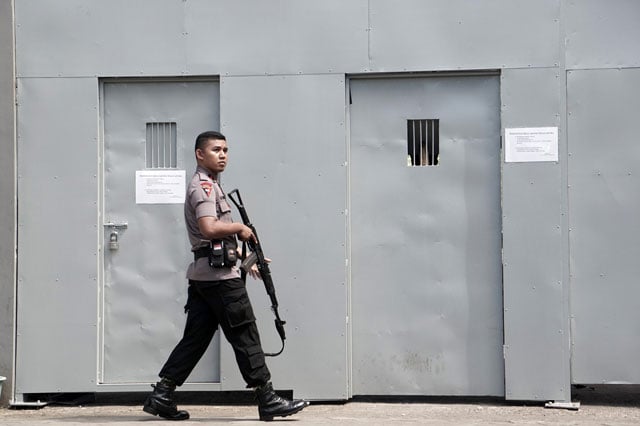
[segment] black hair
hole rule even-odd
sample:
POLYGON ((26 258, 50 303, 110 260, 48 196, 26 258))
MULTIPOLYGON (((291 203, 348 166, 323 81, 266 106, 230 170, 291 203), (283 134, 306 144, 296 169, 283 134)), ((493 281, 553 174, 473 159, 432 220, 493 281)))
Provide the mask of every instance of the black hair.
POLYGON ((195 150, 200 149, 210 140, 226 140, 225 136, 219 132, 215 131, 205 131, 197 136, 195 144, 195 150))

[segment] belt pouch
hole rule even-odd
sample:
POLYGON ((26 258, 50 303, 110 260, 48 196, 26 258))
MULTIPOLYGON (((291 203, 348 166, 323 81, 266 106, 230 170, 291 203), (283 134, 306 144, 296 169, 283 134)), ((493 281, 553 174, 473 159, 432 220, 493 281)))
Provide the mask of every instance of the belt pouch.
POLYGON ((220 240, 215 240, 211 242, 209 258, 209 263, 210 267, 215 268, 219 268, 225 266, 225 256, 224 242, 220 240))

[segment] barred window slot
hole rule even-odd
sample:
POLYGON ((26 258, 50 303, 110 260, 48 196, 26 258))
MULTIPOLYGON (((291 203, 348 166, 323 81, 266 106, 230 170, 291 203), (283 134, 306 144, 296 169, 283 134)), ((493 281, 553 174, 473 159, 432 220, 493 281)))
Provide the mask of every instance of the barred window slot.
POLYGON ((434 166, 439 164, 439 119, 407 119, 407 166, 434 166))
POLYGON ((150 169, 156 169, 177 168, 177 127, 175 122, 151 122, 146 124, 146 167, 150 169))

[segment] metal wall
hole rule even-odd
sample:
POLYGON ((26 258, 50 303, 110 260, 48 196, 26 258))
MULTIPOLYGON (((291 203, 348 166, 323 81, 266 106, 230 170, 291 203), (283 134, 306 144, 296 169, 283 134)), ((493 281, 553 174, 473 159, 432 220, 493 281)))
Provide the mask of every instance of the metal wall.
MULTIPOLYGON (((506 398, 511 399, 545 399, 568 400, 570 396, 568 359, 569 335, 565 289, 566 284, 564 268, 567 256, 563 243, 564 238, 563 217, 566 213, 566 198, 562 185, 562 165, 555 162, 534 163, 502 163, 502 189, 504 325, 505 330, 504 343, 506 398)), ((562 125, 563 77, 561 70, 551 68, 504 70, 502 76, 502 124, 504 128, 558 126, 561 140, 566 133, 562 125)))
MULTIPOLYGON (((352 303, 347 252, 348 131, 346 86, 348 74, 500 70, 502 128, 558 126, 560 161, 549 163, 502 163, 505 392, 507 399, 569 400, 571 383, 577 380, 636 381, 638 375, 585 363, 598 349, 601 324, 617 324, 617 337, 637 336, 638 310, 628 304, 638 292, 622 282, 632 282, 638 271, 625 258, 605 257, 598 272, 589 262, 598 249, 584 246, 582 238, 597 239, 608 247, 628 246, 619 229, 598 225, 622 217, 625 229, 637 230, 637 204, 618 204, 616 209, 596 208, 593 216, 577 207, 593 205, 597 197, 615 194, 611 187, 569 186, 575 180, 602 184, 618 163, 617 157, 603 157, 597 165, 604 173, 592 175, 589 160, 576 161, 569 155, 588 157, 591 145, 598 145, 591 126, 620 104, 613 131, 628 134, 637 104, 623 95, 625 86, 637 85, 638 52, 640 3, 633 0, 486 0, 482 2, 405 0, 299 1, 117 0, 16 0, 16 41, 18 120, 19 263, 17 283, 20 305, 17 329, 16 395, 39 392, 96 391, 98 238, 99 81, 101 77, 220 76, 220 127, 252 170, 231 168, 225 178, 242 189, 253 212, 266 203, 272 208, 260 220, 264 241, 274 252, 274 274, 283 279, 281 297, 290 335, 286 358, 271 361, 277 388, 293 387, 301 397, 337 399, 351 397, 349 310, 352 303), (583 313, 602 298, 594 289, 602 272, 615 291, 597 309, 604 323, 583 313), (606 97, 604 106, 592 106, 594 89, 619 94, 606 97), (328 366, 312 362, 320 352, 332 354, 328 366), (571 330, 576 338, 571 359, 571 330), (579 369, 571 376, 572 360, 579 369), (569 236, 574 223, 579 234, 569 236)), ((629 165, 630 176, 614 175, 615 190, 633 198, 635 170, 629 165)), ((223 348, 221 369, 230 389, 242 386, 223 348)), ((638 347, 631 345, 621 352, 621 364, 638 360, 638 347)), ((16 197, 10 185, 2 184, 2 209, 16 197)), ((633 159, 631 138, 620 137, 618 144, 633 159)), ((14 157, 11 146, 3 140, 1 162, 14 157)), ((0 106, 0 119, 11 123, 11 105, 0 106)), ((1 68, 0 76, 5 91, 10 69, 1 68)), ((264 317, 265 346, 273 343, 264 317)), ((12 231, 3 228, 0 239, 12 241, 12 231)), ((260 291, 254 291, 255 304, 261 304, 260 291)), ((13 280, 3 267, 2 280, 13 280)))
POLYGON ((637 121, 640 115, 640 69, 606 69, 572 71, 568 72, 568 130, 572 139, 569 156, 571 269, 572 359, 572 381, 579 383, 640 383, 640 364, 629 359, 637 359, 640 351, 640 291, 636 283, 640 272, 640 201, 637 196, 640 183, 638 132, 637 121))
POLYGON ((571 361, 571 379, 573 383, 639 383, 640 336, 640 291, 636 284, 639 271, 637 242, 640 237, 640 206, 637 195, 640 184, 637 167, 640 156, 637 127, 640 95, 639 53, 640 29, 637 23, 640 12, 640 3, 632 0, 617 0, 612 2, 590 1, 568 1, 566 25, 568 49, 566 57, 567 71, 568 184, 571 288, 570 286, 572 352, 571 361))
MULTIPOLYGON (((267 359, 275 387, 295 389, 296 394, 307 395, 320 399, 345 399, 350 396, 348 386, 349 371, 348 362, 346 236, 347 151, 345 144, 345 79, 344 75, 246 76, 222 77, 221 82, 221 129, 223 134, 230 135, 230 166, 223 176, 223 185, 228 192, 235 187, 241 189, 248 212, 259 233, 266 252, 272 260, 272 271, 276 284, 281 316, 287 321, 287 348, 282 356, 267 359)), ((248 288, 254 305, 265 350, 277 349, 280 341, 273 327, 273 315, 266 308, 269 304, 262 283, 250 280, 248 288)), ((244 384, 237 370, 234 357, 228 345, 223 345, 221 367, 228 387, 244 388, 244 384)))
POLYGON ((223 0, 147 0, 135 1, 67 0, 60 2, 49 0, 18 0, 16 5, 18 44, 18 76, 25 77, 208 75, 341 74, 345 73, 546 67, 558 66, 563 53, 560 37, 560 0, 487 0, 471 3, 466 0, 433 1, 405 0, 400 4, 386 0, 321 1, 274 0, 270 1, 244 0, 231 3, 223 0))
POLYGON ((98 184, 97 162, 98 156, 98 89, 93 78, 24 79, 18 79, 18 193, 18 263, 17 286, 18 302, 17 323, 16 392, 73 392, 95 387, 97 353, 96 349, 98 270, 97 224, 98 184))
POLYGON ((562 17, 567 48, 565 54, 567 69, 625 68, 634 68, 640 66, 640 56, 638 52, 638 40, 640 40, 640 28, 637 24, 640 11, 640 4, 634 0, 614 0, 610 1, 596 0, 568 0, 562 2, 564 8, 562 17))
POLYGON ((15 216, 16 203, 15 178, 15 115, 14 92, 14 76, 13 1, 3 0, 0 3, 0 71, 0 219, 0 277, 0 376, 8 378, 2 386, 3 390, 0 396, 0 405, 5 405, 9 401, 13 385, 14 335, 15 271, 15 247, 16 243, 15 216))

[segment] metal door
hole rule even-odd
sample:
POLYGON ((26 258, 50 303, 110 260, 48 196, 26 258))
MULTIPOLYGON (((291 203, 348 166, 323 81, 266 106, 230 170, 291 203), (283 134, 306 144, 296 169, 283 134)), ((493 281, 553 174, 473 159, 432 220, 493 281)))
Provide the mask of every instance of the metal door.
MULTIPOLYGON (((183 215, 184 187, 195 169, 194 148, 195 138, 200 131, 219 128, 219 87, 217 82, 121 82, 103 82, 102 93, 104 139, 103 192, 103 270, 101 300, 101 355, 100 382, 111 384, 153 382, 167 357, 181 336, 186 316, 184 312, 187 284, 185 272, 191 256, 183 215)), ((212 345, 189 378, 190 382, 220 382, 218 332, 212 345)))
POLYGON ((499 79, 496 75, 459 76, 369 79, 352 79, 350 83, 350 210, 352 285, 353 394, 476 395, 504 395, 501 252, 499 79))

